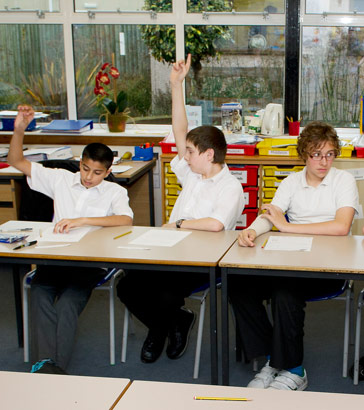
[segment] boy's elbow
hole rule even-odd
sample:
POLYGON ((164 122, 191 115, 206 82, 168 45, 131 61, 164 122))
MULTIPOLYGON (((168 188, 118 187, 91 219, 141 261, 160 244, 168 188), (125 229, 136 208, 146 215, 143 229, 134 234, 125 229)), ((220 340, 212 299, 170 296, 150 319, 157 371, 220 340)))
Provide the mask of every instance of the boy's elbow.
POLYGON ((211 231, 214 232, 220 232, 220 231, 224 230, 224 224, 223 224, 219 221, 215 220, 211 227, 211 231))
POLYGON ((336 235, 341 236, 346 236, 350 233, 351 227, 351 225, 343 224, 339 224, 335 233, 336 235))

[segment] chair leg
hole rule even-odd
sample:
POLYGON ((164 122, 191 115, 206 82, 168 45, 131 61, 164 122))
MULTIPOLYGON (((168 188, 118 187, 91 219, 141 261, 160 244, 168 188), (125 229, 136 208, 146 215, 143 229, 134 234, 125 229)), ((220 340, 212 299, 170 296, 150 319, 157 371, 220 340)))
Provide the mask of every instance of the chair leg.
POLYGON ((24 285, 23 288, 23 336, 24 358, 24 362, 29 362, 29 324, 28 303, 28 290, 24 285))
POLYGON ((109 293, 109 309, 110 331, 110 363, 111 365, 115 365, 115 311, 114 307, 115 299, 115 295, 114 286, 110 286, 109 293))
POLYGON ((349 341, 350 345, 354 345, 355 343, 354 337, 355 331, 355 312, 354 293, 354 281, 351 281, 350 286, 349 284, 350 290, 350 324, 349 337, 349 341))
POLYGON ((351 301, 351 292, 352 292, 350 288, 348 288, 346 292, 345 305, 345 312, 344 333, 344 337, 343 358, 343 377, 347 377, 348 363, 349 340, 350 327, 351 301))
POLYGON ((358 300, 357 311, 356 322, 355 343, 354 369, 354 385, 357 385, 359 380, 359 363, 360 347, 360 343, 361 321, 361 313, 363 302, 364 293, 364 289, 363 288, 359 295, 358 300))
POLYGON ((126 361, 126 357, 127 343, 128 337, 129 317, 129 312, 126 306, 125 305, 124 319, 123 330, 122 345, 121 362, 125 363, 126 361))
POLYGON ((206 298, 207 294, 205 294, 201 303, 199 315, 199 320, 198 331, 196 348, 195 355, 194 369, 193 376, 194 379, 197 379, 199 375, 199 371, 200 359, 202 342, 203 330, 204 321, 206 305, 206 298))

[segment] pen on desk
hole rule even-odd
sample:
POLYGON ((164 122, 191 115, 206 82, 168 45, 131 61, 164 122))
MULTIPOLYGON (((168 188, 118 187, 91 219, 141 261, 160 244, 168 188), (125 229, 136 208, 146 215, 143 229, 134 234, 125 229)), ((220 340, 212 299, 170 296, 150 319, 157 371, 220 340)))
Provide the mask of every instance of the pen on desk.
POLYGON ((116 236, 113 238, 114 240, 124 236, 128 234, 132 233, 132 231, 127 231, 129 232, 126 232, 117 236, 116 236))
POLYGON ((22 248, 24 247, 28 247, 36 244, 37 242, 38 241, 34 240, 18 246, 14 248, 13 249, 13 250, 17 250, 22 248))
POLYGON ((223 397, 204 397, 194 396, 194 400, 209 400, 226 401, 252 401, 251 399, 245 398, 241 398, 223 397))
POLYGON ((260 247, 263 248, 266 246, 266 245, 268 241, 268 237, 264 242, 262 246, 260 247))
POLYGON ((33 228, 23 228, 19 229, 15 229, 5 230, 0 230, 0 232, 4 233, 15 232, 26 232, 30 231, 29 232, 33 230, 33 228))

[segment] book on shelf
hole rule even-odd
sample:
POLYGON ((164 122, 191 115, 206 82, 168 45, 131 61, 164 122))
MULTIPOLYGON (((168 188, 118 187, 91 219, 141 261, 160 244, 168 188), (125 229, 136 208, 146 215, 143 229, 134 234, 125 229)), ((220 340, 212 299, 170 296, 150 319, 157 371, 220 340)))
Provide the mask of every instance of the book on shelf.
POLYGON ((54 120, 47 125, 42 127, 41 132, 52 133, 67 133, 78 134, 83 132, 88 131, 93 129, 93 120, 54 120))
POLYGON ((30 161, 35 161, 35 162, 47 160, 64 159, 69 159, 73 158, 72 150, 70 146, 61 146, 63 147, 40 148, 34 148, 24 151, 24 157, 30 161))

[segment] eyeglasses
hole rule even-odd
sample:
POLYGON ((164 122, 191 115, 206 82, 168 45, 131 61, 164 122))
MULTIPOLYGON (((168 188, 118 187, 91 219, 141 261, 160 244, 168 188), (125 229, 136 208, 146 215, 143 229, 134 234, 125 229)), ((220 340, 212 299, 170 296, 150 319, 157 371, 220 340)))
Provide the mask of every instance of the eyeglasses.
POLYGON ((333 150, 325 154, 321 154, 320 152, 315 152, 308 155, 315 161, 320 161, 324 158, 328 161, 332 161, 336 158, 336 154, 333 150))

